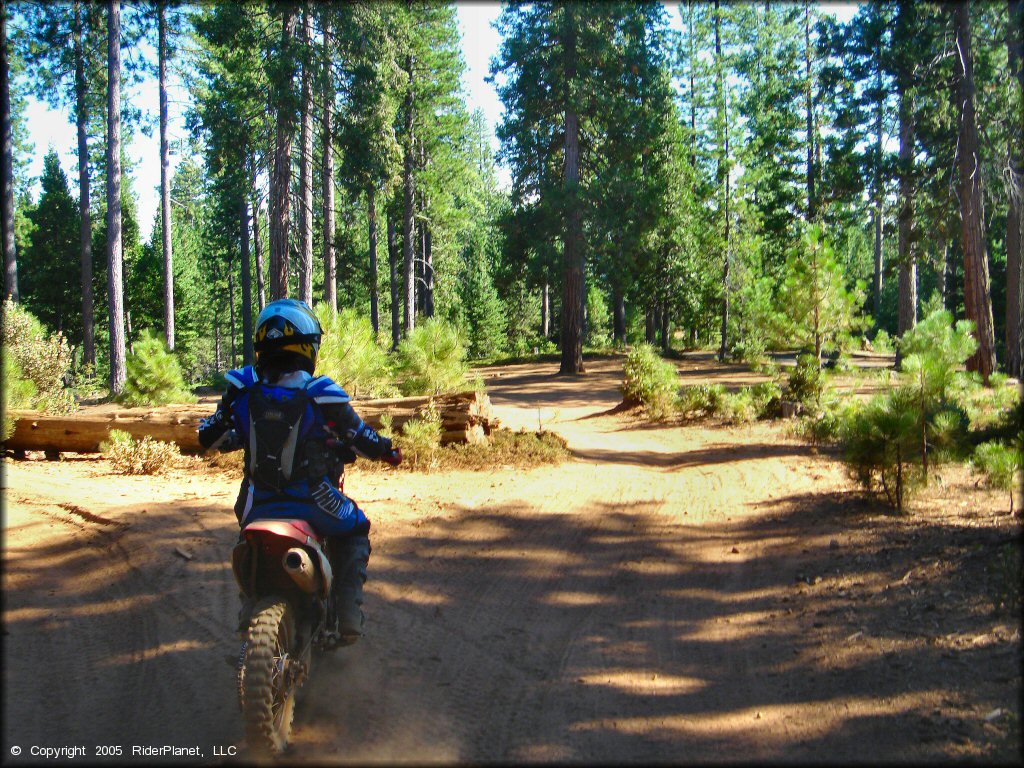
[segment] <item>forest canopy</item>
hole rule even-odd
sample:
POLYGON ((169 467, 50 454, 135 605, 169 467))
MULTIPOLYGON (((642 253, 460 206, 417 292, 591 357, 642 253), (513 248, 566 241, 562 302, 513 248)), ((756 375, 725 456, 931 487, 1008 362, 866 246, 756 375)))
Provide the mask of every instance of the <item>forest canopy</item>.
POLYGON ((210 382, 228 368, 252 361, 252 321, 266 302, 290 295, 329 313, 354 312, 341 328, 367 321, 382 352, 393 352, 431 317, 453 330, 472 359, 558 352, 562 374, 583 371, 583 350, 647 342, 663 350, 708 348, 723 358, 756 361, 775 348, 804 350, 818 357, 911 332, 926 305, 970 321, 978 347, 967 366, 986 377, 997 369, 1021 375, 1021 190, 1024 144, 1023 3, 874 2, 840 22, 828 6, 811 3, 515 3, 501 7, 489 76, 504 106, 495 155, 486 116, 466 105, 463 47, 455 3, 38 2, 3 2, 2 52, 4 293, 70 342, 76 372, 97 375, 114 394, 124 388, 126 352, 140 339, 162 338, 191 383, 210 382), (51 150, 34 193, 25 102, 29 93, 58 109, 77 130, 77 173, 68 176, 51 150), (136 189, 146 183, 124 159, 124 143, 151 124, 161 135, 160 205, 148 241, 140 237, 136 189), (143 115, 124 85, 150 79, 160 87, 160 114, 143 115), (172 175, 167 123, 172 110, 189 128, 172 175), (169 71, 183 84, 188 98, 167 98, 169 71), (500 183, 499 162, 512 181, 500 183))

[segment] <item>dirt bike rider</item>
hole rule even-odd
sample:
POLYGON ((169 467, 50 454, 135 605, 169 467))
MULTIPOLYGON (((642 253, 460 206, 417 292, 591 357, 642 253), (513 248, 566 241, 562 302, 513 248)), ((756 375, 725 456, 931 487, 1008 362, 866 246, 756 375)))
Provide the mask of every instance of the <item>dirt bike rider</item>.
POLYGON ((362 592, 370 550, 369 537, 370 522, 356 504, 338 489, 344 466, 359 456, 398 465, 402 453, 360 419, 342 388, 326 376, 313 377, 323 331, 317 318, 304 302, 286 298, 267 305, 257 318, 254 340, 256 364, 224 374, 229 384, 214 414, 200 422, 199 441, 205 448, 222 450, 245 449, 245 474, 234 510, 241 527, 258 518, 303 518, 329 540, 340 636, 345 642, 353 642, 363 633, 362 592))

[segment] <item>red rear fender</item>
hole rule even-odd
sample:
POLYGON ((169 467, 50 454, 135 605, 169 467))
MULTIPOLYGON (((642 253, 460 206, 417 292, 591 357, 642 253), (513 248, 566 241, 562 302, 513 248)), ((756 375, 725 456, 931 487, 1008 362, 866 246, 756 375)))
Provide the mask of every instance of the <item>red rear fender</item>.
POLYGON ((265 519, 252 522, 243 529, 243 533, 248 540, 262 539, 268 536, 279 537, 290 539, 302 545, 314 545, 321 546, 321 539, 309 523, 299 519, 265 519))

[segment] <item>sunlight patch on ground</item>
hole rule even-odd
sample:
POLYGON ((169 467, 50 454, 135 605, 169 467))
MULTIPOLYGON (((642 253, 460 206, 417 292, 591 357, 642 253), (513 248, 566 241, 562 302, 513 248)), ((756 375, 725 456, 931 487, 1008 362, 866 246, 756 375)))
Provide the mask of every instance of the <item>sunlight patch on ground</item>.
POLYGON ((172 642, 164 643, 153 649, 147 649, 140 653, 124 653, 111 656, 99 662, 98 666, 105 667, 126 664, 133 664, 143 660, 149 660, 153 658, 173 653, 196 651, 206 651, 214 647, 215 643, 211 641, 185 640, 180 640, 172 642))
POLYGON ((591 606, 611 603, 612 599, 605 595, 575 591, 556 591, 545 596, 541 602, 552 605, 561 606, 591 606))
POLYGON ((791 704, 774 704, 766 703, 727 712, 704 714, 679 714, 660 717, 629 717, 599 718, 570 725, 571 731, 588 731, 611 730, 637 735, 658 735, 668 739, 686 736, 706 738, 710 732, 719 735, 727 734, 739 738, 747 736, 762 744, 768 742, 773 748, 789 748, 799 739, 839 728, 848 721, 866 717, 892 717, 896 714, 917 711, 931 703, 941 692, 926 691, 881 699, 862 697, 837 698, 821 701, 810 701, 791 704))
POLYGON ((130 600, 121 599, 93 602, 82 605, 70 605, 63 604, 47 607, 28 607, 9 610, 4 612, 3 617, 5 623, 74 617, 97 616, 105 617, 112 613, 130 610, 134 610, 160 602, 161 595, 133 595, 130 600))
POLYGON ((415 586, 403 585, 395 585, 377 580, 373 584, 372 591, 388 602, 409 602, 427 606, 438 606, 446 604, 450 601, 436 593, 426 591, 415 586))
POLYGON ((629 693, 639 692, 645 695, 662 696, 694 693, 706 687, 708 683, 704 679, 663 674, 651 669, 629 670, 614 670, 610 669, 577 677, 577 682, 595 686, 605 686, 629 693))

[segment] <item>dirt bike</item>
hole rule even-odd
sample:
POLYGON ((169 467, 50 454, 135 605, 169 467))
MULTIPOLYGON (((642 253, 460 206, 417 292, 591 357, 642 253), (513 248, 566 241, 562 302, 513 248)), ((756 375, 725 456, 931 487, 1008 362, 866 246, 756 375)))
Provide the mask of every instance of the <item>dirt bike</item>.
POLYGON ((232 568, 244 600, 239 629, 248 626, 237 664, 237 684, 239 703, 244 719, 248 744, 256 751, 277 755, 287 747, 298 689, 309 677, 313 649, 330 650, 342 643, 337 631, 336 606, 331 590, 333 575, 327 552, 327 541, 307 522, 297 519, 264 519, 250 523, 241 532, 242 539, 232 551, 232 568))

